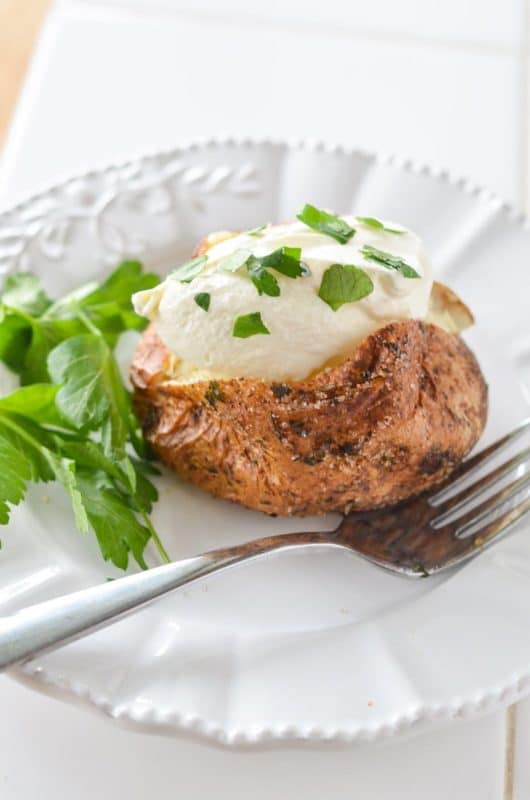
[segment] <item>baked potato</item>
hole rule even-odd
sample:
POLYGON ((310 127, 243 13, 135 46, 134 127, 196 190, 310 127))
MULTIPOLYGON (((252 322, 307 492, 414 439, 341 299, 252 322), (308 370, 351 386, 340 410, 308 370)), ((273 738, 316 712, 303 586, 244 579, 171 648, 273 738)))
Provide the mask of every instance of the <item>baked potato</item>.
MULTIPOLYGON (((456 295, 440 284, 434 284, 430 311, 424 320, 397 320, 383 325, 367 336, 345 357, 343 353, 301 380, 271 380, 249 376, 175 381, 173 353, 164 345, 153 323, 148 327, 137 348, 131 370, 135 405, 146 438, 157 456, 181 476, 215 495, 272 515, 305 515, 366 510, 393 504, 427 490, 447 477, 475 444, 484 427, 487 414, 487 388, 476 359, 457 332, 473 321, 469 311, 456 295)), ((223 233, 204 239, 195 253, 204 254, 216 243, 233 234, 223 233)))

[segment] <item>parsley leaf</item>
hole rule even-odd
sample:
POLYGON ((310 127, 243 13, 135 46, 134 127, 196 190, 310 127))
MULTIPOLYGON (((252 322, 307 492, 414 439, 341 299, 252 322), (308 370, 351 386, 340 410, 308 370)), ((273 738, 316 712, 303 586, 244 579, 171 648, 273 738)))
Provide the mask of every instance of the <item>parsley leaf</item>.
POLYGON ((7 523, 9 515, 7 503, 15 504, 24 498, 27 481, 47 481, 55 479, 61 482, 70 496, 77 526, 82 533, 88 531, 88 522, 76 480, 75 465, 73 461, 58 454, 51 449, 52 439, 31 421, 5 410, 0 416, 0 459, 7 461, 2 465, 4 478, 0 485, 0 522, 7 523), (8 463, 10 445, 14 445, 19 457, 8 463), (15 483, 12 474, 14 464, 19 478, 15 483))
POLYGON ((291 278, 295 278, 308 275, 307 268, 301 261, 301 248, 297 247, 286 247, 284 246, 274 251, 268 255, 260 259, 263 266, 268 268, 272 268, 284 275, 291 278))
MULTIPOLYGON (((151 512, 154 504, 158 499, 158 491, 156 487, 146 475, 145 463, 132 460, 133 467, 136 474, 136 487, 134 495, 134 501, 138 507, 145 509, 146 512, 151 512)), ((153 474, 159 474, 157 470, 153 470, 153 474)))
POLYGON ((280 288, 276 279, 268 270, 273 269, 282 274, 293 279, 311 274, 307 266, 301 262, 301 248, 293 247, 282 247, 265 256, 260 258, 250 255, 246 262, 248 272, 260 295, 280 296, 280 288))
POLYGON ((151 289, 159 283, 159 279, 156 274, 143 272, 142 264, 137 261, 124 261, 98 286, 80 298, 79 303, 83 308, 92 307, 98 308, 105 304, 110 303, 123 309, 131 309, 131 294, 144 290, 151 289))
POLYGON ((219 269, 235 272, 246 266, 249 276, 256 287, 260 295, 265 294, 269 296, 276 297, 280 295, 280 287, 276 279, 269 270, 273 269, 290 278, 295 278, 311 274, 309 269, 301 260, 301 249, 294 247, 282 247, 263 257, 256 257, 249 250, 241 249, 237 250, 219 262, 219 269))
POLYGON ((236 272, 246 264, 251 254, 249 250, 243 249, 238 249, 221 260, 218 265, 219 269, 230 272, 236 272))
POLYGON ((5 306, 14 308, 35 316, 40 316, 50 306, 51 301, 46 295, 37 277, 31 273, 17 273, 6 278, 2 294, 2 302, 5 306))
POLYGON ((48 321, 40 318, 31 320, 31 341, 25 353, 19 372, 22 384, 26 385, 38 382, 45 382, 49 380, 49 376, 47 368, 47 359, 50 352, 59 342, 84 330, 82 323, 78 320, 64 320, 48 321))
POLYGON ((30 419, 9 411, 4 410, 0 412, 0 432, 4 439, 9 439, 24 456, 30 468, 31 480, 47 482, 53 480, 55 476, 54 454, 51 449, 52 439, 48 433, 30 419))
POLYGON ((10 505, 18 505, 25 496, 27 483, 33 478, 31 465, 24 452, 19 449, 16 441, 9 435, 9 431, 4 430, 0 423, 0 462, 2 466, 0 473, 0 524, 5 524, 9 521, 10 505))
POLYGON ((263 225, 258 227, 257 227, 246 232, 247 234, 248 235, 256 238, 260 238, 264 235, 263 232, 268 226, 267 225, 263 225))
POLYGON ((79 486, 75 462, 69 459, 57 457, 54 461, 55 465, 55 478, 60 481, 69 495, 77 527, 81 533, 88 533, 89 527, 89 522, 85 500, 81 493, 79 486))
POLYGON ((203 292, 198 294, 194 296, 194 300, 197 305, 206 312, 208 312, 210 306, 210 302, 211 298, 209 293, 203 292))
POLYGON ((343 305, 347 303, 359 301, 373 292, 374 286, 368 274, 363 270, 353 265, 332 264, 323 274, 318 296, 335 311, 343 305))
POLYGON ((247 262, 247 267, 248 273, 253 283, 257 289, 259 295, 265 294, 270 296, 275 297, 280 295, 280 288, 276 279, 263 265, 263 260, 250 256, 247 262))
POLYGON ((55 403, 58 387, 52 384, 45 384, 36 383, 31 385, 22 387, 8 395, 0 397, 0 410, 10 411, 30 418, 35 422, 61 428, 68 427, 68 423, 60 414, 55 403))
POLYGON ((87 516, 95 532, 104 559, 109 560, 120 568, 126 569, 128 565, 128 556, 131 551, 141 568, 147 568, 143 554, 145 547, 151 536, 150 531, 146 525, 140 523, 130 506, 125 494, 116 490, 115 486, 107 479, 104 473, 80 471, 78 479, 87 516))
POLYGON ((302 210, 296 217, 309 227, 330 236, 340 243, 345 244, 354 236, 355 230, 343 219, 311 205, 307 203, 302 210))
POLYGON ((384 223, 377 219, 372 217, 361 217, 357 216, 356 220, 374 229, 393 234, 400 235, 406 234, 405 230, 394 229, 385 226, 384 223))
POLYGON ((108 453, 114 451, 118 457, 123 453, 128 433, 127 425, 130 411, 128 396, 123 386, 117 365, 110 349, 102 337, 94 334, 83 334, 64 341, 51 351, 48 360, 48 370, 53 381, 61 386, 56 397, 56 405, 62 415, 79 430, 86 428, 92 430, 101 429, 108 453))
POLYGON ((206 254, 195 258, 183 264, 171 272, 168 277, 177 281, 185 283, 191 282, 202 270, 203 267, 207 260, 206 254))
POLYGON ((246 338, 259 334, 271 334, 263 322, 260 312, 254 312, 249 314, 237 317, 233 326, 233 337, 246 338))
POLYGON ((19 373, 22 361, 21 356, 26 353, 31 341, 31 326, 27 319, 16 314, 11 313, 4 308, 0 312, 0 359, 15 372, 19 373))
POLYGON ((365 258, 375 261, 388 269, 397 271, 406 278, 421 278, 416 270, 408 264, 400 257, 387 253, 369 245, 363 245, 360 251, 365 258))

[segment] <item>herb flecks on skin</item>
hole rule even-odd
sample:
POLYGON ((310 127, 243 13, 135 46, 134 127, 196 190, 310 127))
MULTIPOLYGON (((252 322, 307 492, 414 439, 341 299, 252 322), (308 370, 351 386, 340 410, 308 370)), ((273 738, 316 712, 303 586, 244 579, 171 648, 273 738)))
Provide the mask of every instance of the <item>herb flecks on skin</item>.
POLYGON ((367 259, 380 264, 388 269, 396 271, 406 278, 420 278, 419 273, 402 258, 378 249, 369 245, 363 245, 360 252, 367 259))
POLYGON ((203 311, 208 312, 210 305, 211 297, 209 293, 203 292, 195 295, 194 298, 195 303, 200 307, 203 311))
POLYGON ((154 471, 145 460, 146 450, 132 406, 130 396, 122 382, 113 350, 121 333, 127 330, 142 330, 147 322, 133 312, 130 298, 134 292, 152 288, 159 282, 158 276, 144 272, 139 261, 123 262, 103 283, 87 286, 53 302, 46 296, 35 275, 20 274, 7 281, 0 299, 0 359, 19 375, 24 386, 0 400, 0 524, 8 523, 10 508, 24 499, 28 482, 56 480, 62 483, 69 496, 78 529, 85 534, 90 526, 96 535, 103 557, 125 570, 131 553, 140 566, 145 568, 144 550, 148 540, 153 540, 163 561, 170 560, 148 516, 158 495, 148 476, 154 471), (137 453, 129 456, 130 445, 137 453))
POLYGON ((223 393, 217 381, 210 381, 208 388, 205 393, 205 399, 211 407, 216 407, 217 402, 223 402, 225 398, 223 393))
POLYGON ((309 227, 333 238, 341 244, 346 244, 355 234, 355 229, 350 226, 344 219, 317 208, 307 203, 302 210, 296 217, 309 227))
POLYGON ((282 399, 288 396, 293 392, 292 388, 287 384, 280 383, 276 384, 272 384, 271 389, 274 396, 278 399, 282 399))
POLYGON ((251 313, 237 317, 234 323, 232 332, 234 337, 239 338, 248 338, 255 335, 262 334, 271 334, 263 322, 260 312, 253 312, 251 313))
POLYGON ((397 235, 403 235, 407 233, 407 231, 398 229, 390 228, 384 225, 385 224, 376 218, 370 217, 363 217, 357 216, 356 220, 367 226, 380 231, 397 235))
POLYGON ((374 285, 367 273, 360 268, 353 265, 332 264, 323 274, 318 296, 331 307, 333 311, 337 311, 344 304, 358 301, 371 294, 374 289, 374 285))

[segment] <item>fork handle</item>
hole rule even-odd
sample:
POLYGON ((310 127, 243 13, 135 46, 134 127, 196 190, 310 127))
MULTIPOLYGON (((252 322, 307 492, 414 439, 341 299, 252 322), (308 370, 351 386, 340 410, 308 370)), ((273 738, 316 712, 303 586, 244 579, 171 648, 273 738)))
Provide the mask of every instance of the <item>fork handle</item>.
POLYGON ((222 570, 233 565, 283 548, 305 546, 326 541, 324 534, 313 533, 279 535, 256 540, 239 546, 218 550, 165 565, 140 573, 95 586, 28 607, 11 616, 0 618, 0 670, 4 670, 83 636, 97 629, 105 626, 151 602, 162 595, 214 572, 222 570))

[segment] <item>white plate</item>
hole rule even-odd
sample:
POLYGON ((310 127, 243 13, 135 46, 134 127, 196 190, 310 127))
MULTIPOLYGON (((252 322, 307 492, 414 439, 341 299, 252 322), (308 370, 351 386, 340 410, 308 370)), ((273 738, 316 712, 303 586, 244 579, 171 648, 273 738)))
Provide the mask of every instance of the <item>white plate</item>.
MULTIPOLYGON (((354 557, 338 552, 284 553, 202 581, 101 632, 39 659, 15 674, 41 690, 56 689, 83 698, 112 715, 166 731, 185 730, 231 744, 254 744, 272 740, 371 740, 458 716, 469 716, 511 701, 530 689, 530 527, 529 522, 460 571, 429 581, 410 581, 387 574, 354 557)), ((479 358, 491 387, 491 408, 485 443, 527 417, 530 394, 530 335, 528 321, 530 235, 525 224, 491 195, 424 168, 341 148, 266 142, 202 142, 85 174, 51 189, 0 216, 0 266, 3 272, 29 268, 39 273, 52 293, 61 293, 82 281, 102 275, 124 256, 140 256, 150 268, 165 269, 187 255, 203 233, 219 228, 245 228, 291 218, 304 202, 398 220, 423 235, 439 276, 463 295, 476 314, 477 326, 466 336, 479 358)), ((0 613, 105 579, 116 573, 100 559, 93 538, 76 533, 66 499, 58 488, 36 487, 2 535, 0 613)), ((335 519, 290 520, 269 518, 213 499, 194 488, 166 476, 154 520, 174 558, 269 533, 334 526, 335 519)))

